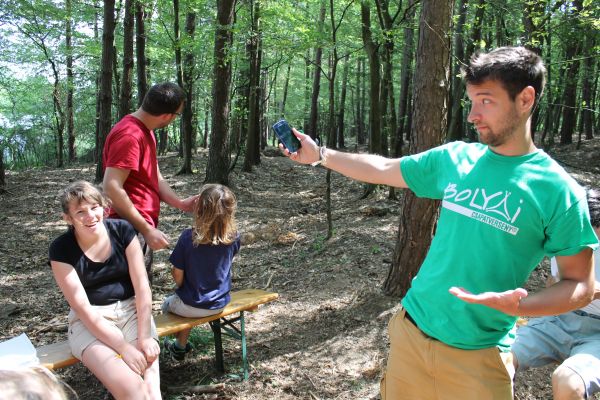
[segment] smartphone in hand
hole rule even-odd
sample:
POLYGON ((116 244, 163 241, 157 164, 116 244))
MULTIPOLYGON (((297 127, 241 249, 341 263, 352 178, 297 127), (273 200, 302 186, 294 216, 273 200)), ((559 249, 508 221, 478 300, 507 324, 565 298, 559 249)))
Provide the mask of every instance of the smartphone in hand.
POLYGON ((286 120, 282 119, 273 125, 273 129, 275 133, 281 142, 290 153, 294 153, 301 147, 301 143, 298 139, 293 133, 290 126, 286 120))

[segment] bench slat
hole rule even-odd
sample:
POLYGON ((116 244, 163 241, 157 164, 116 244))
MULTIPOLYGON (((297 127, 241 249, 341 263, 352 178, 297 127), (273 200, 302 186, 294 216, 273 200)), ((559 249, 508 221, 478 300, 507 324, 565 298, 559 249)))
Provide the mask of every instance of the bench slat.
MULTIPOLYGON (((233 314, 243 311, 255 311, 259 305, 275 300, 280 296, 276 293, 268 292, 256 289, 247 289, 234 292, 231 292, 231 300, 221 313, 201 318, 186 318, 169 313, 156 315, 154 317, 159 337, 168 335, 233 314)), ((37 347, 37 355, 42 365, 47 368, 53 370, 76 364, 79 360, 72 356, 68 342, 68 340, 37 347)))
POLYGON ((154 317, 159 336, 164 336, 172 334, 176 332, 202 324, 242 311, 254 311, 260 305, 274 300, 278 298, 278 294, 255 289, 249 289, 236 292, 232 292, 230 302, 221 313, 201 318, 188 318, 169 313, 157 315, 154 317))

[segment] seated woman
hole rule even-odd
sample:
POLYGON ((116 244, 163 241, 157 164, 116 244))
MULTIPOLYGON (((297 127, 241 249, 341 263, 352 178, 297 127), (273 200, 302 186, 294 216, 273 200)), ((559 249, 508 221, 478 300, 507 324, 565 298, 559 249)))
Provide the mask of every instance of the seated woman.
POLYGON ((104 209, 108 202, 97 188, 85 181, 77 181, 68 186, 61 195, 63 218, 69 226, 68 230, 52 242, 49 252, 50 264, 57 283, 70 306, 68 336, 72 354, 81 361, 102 383, 116 399, 161 399, 158 357, 160 351, 158 339, 151 312, 151 292, 140 245, 133 227, 125 220, 105 219, 104 209))

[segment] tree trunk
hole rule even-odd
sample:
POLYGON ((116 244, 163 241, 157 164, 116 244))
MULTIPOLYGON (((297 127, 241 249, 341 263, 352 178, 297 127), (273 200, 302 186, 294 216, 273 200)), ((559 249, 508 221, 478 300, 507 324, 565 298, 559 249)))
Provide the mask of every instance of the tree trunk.
MULTIPOLYGON (((194 143, 195 131, 193 121, 194 99, 193 91, 194 75, 194 53, 190 46, 186 46, 184 50, 183 67, 183 85, 186 95, 186 99, 183 111, 181 128, 182 132, 183 146, 183 163, 181 168, 177 174, 192 174, 192 151, 194 143)), ((189 9, 186 16, 186 22, 185 27, 187 43, 193 43, 196 23, 196 14, 193 9, 189 9)))
POLYGON ((344 121, 345 117, 345 106, 347 94, 347 87, 349 68, 349 57, 346 57, 344 64, 342 75, 342 84, 339 105, 338 119, 337 126, 337 144, 339 148, 345 148, 345 140, 344 136, 345 134, 345 125, 344 121))
POLYGON ((357 131, 357 144, 362 145, 366 144, 366 131, 364 122, 364 118, 365 88, 365 65, 363 57, 358 57, 357 60, 356 91, 357 91, 356 112, 356 124, 355 124, 357 131))
POLYGON ((400 90, 398 115, 399 121, 396 136, 394 154, 395 157, 400 157, 402 154, 402 148, 405 135, 410 129, 408 122, 408 109, 410 93, 409 89, 412 76, 412 67, 414 40, 414 31, 411 25, 414 18, 414 0, 410 0, 408 6, 409 12, 406 17, 407 19, 406 23, 407 25, 404 29, 404 44, 401 64, 402 66, 401 71, 400 82, 401 86, 400 90))
POLYGON ((246 153, 243 168, 244 171, 248 172, 252 171, 253 166, 260 164, 260 125, 259 121, 260 87, 260 67, 261 57, 259 56, 260 34, 260 0, 251 0, 249 3, 251 14, 251 31, 248 48, 250 64, 249 77, 248 125, 246 140, 246 153))
POLYGON ((0 193, 5 193, 6 191, 6 177, 4 161, 4 153, 5 149, 3 145, 1 143, 0 145, 0 193))
POLYGON ((327 140, 327 146, 331 148, 336 148, 337 140, 335 118, 335 93, 336 95, 335 87, 338 61, 339 61, 337 53, 337 27, 335 22, 334 5, 334 0, 329 1, 331 31, 332 49, 329 58, 329 72, 328 76, 329 96, 328 125, 327 129, 328 133, 327 140))
POLYGON ((217 23, 215 33, 214 60, 214 79, 212 95, 213 103, 212 125, 210 139, 209 155, 207 165, 205 182, 217 183, 228 185, 230 156, 228 143, 229 131, 229 107, 231 79, 231 60, 228 54, 233 38, 232 24, 234 20, 235 6, 235 0, 219 0, 217 4, 217 23))
MULTIPOLYGON (((182 61, 181 40, 180 17, 179 8, 180 10, 180 4, 179 0, 173 0, 173 8, 174 12, 173 21, 173 30, 175 53, 176 74, 178 85, 182 88, 184 88, 183 73, 182 61)), ((184 149, 183 148, 184 139, 183 138, 183 129, 179 129, 179 137, 178 156, 183 158, 184 149)))
MULTIPOLYGON (((416 133, 411 136, 410 149, 411 155, 437 146, 442 143, 447 127, 447 108, 449 69, 449 31, 453 5, 452 0, 431 0, 423 3, 420 21, 420 35, 418 45, 413 92, 414 96, 414 111, 412 130, 416 133)), ((429 247, 439 212, 439 202, 418 198, 411 192, 406 192, 399 228, 398 238, 388 276, 384 284, 384 291, 388 294, 403 297, 409 288, 412 280, 417 273, 429 247)))
MULTIPOLYGON (((380 25, 383 35, 383 47, 381 50, 381 56, 383 67, 383 76, 380 85, 381 89, 380 104, 381 119, 382 124, 381 129, 381 154, 385 156, 389 156, 389 143, 388 138, 394 134, 396 130, 394 96, 394 92, 392 76, 393 66, 392 62, 393 58, 394 42, 394 36, 393 31, 394 20, 389 12, 389 0, 377 0, 375 2, 377 9, 380 25)), ((395 147, 395 140, 392 140, 392 147, 395 147)))
POLYGON ((136 0, 125 0, 125 13, 123 23, 123 64, 121 84, 121 89, 119 98, 118 119, 120 119, 127 115, 131 112, 132 83, 132 79, 134 64, 133 46, 134 32, 134 17, 133 2, 136 0))
POLYGON ((280 105, 279 112, 280 118, 284 118, 285 116, 285 107, 287 100, 289 83, 290 79, 291 65, 291 61, 288 65, 286 76, 284 84, 282 99, 280 105))
POLYGON ((111 128, 112 123, 111 118, 112 92, 111 88, 112 80, 112 70, 114 55, 114 49, 115 11, 115 4, 114 0, 104 0, 104 24, 102 38, 102 49, 101 68, 100 89, 99 93, 100 99, 99 126, 98 130, 97 163, 97 167, 95 177, 95 182, 101 182, 103 178, 102 155, 105 140, 111 128))
POLYGON ((66 119, 68 142, 68 159, 69 163, 74 162, 76 157, 75 144, 74 117, 73 102, 74 86, 73 63, 72 29, 72 0, 66 0, 65 6, 67 15, 66 18, 66 32, 65 36, 66 58, 67 89, 66 110, 66 119))
POLYGON ((459 76, 461 63, 466 63, 465 55, 463 34, 468 8, 468 4, 467 0, 460 0, 457 11, 459 15, 454 31, 454 57, 451 62, 452 68, 451 81, 451 94, 449 103, 451 108, 450 119, 448 134, 448 139, 452 141, 462 140, 464 133, 464 129, 463 106, 462 101, 464 94, 464 85, 459 76))
POLYGON ((583 62, 582 79, 582 100, 583 104, 582 113, 582 130, 585 134, 586 139, 589 140, 593 139, 594 134, 593 113, 593 84, 592 80, 594 68, 594 60, 591 49, 594 49, 594 37, 588 32, 586 32, 586 43, 584 46, 584 51, 585 57, 583 62))
MULTIPOLYGON (((544 21, 546 2, 544 1, 537 1, 533 2, 524 2, 523 23, 525 30, 526 42, 525 46, 537 54, 541 56, 544 37, 546 33, 542 22, 536 25, 537 21, 544 21)), ((536 107, 532 114, 530 127, 533 141, 535 141, 535 135, 537 131, 537 127, 539 118, 540 108, 536 107)))
POLYGON ((382 154, 381 131, 380 89, 381 73, 380 74, 381 65, 376 44, 372 37, 370 17, 370 10, 368 2, 362 1, 361 6, 362 36, 369 63, 369 76, 370 86, 369 101, 370 105, 369 110, 369 120, 370 130, 369 151, 373 154, 382 154))
MULTIPOLYGON (((573 35, 570 40, 566 40, 566 62, 565 83, 562 104, 563 102, 562 123, 560 133, 560 144, 567 144, 571 143, 576 121, 576 115, 575 110, 577 99, 577 84, 579 68, 579 56, 581 53, 581 41, 573 35)), ((576 19, 582 9, 582 0, 574 0, 573 4, 575 8, 573 12, 572 17, 576 19)), ((577 26, 574 33, 582 33, 577 26)))
MULTIPOLYGON (((314 71, 311 98, 309 122, 306 133, 313 139, 317 139, 318 121, 318 99, 320 91, 320 85, 322 62, 322 56, 323 48, 319 43, 315 51, 314 71)), ((318 37, 321 38, 324 27, 324 22, 326 11, 325 2, 321 1, 320 15, 318 22, 318 37)))
POLYGON ((312 84, 310 80, 311 75, 310 71, 311 61, 310 63, 311 55, 311 51, 307 49, 305 57, 305 69, 304 90, 304 94, 303 111, 302 115, 304 115, 303 127, 304 133, 308 134, 309 130, 310 118, 310 110, 311 92, 312 84))
POLYGON ((146 94, 148 89, 147 84, 147 71, 146 73, 147 62, 145 50, 146 45, 145 22, 144 0, 136 0, 136 12, 135 16, 136 22, 136 39, 137 79, 137 98, 138 102, 136 106, 140 107, 146 94))
MULTIPOLYGON (((486 0, 478 0, 477 2, 475 15, 473 24, 473 28, 472 32, 470 36, 472 40, 468 42, 467 49, 465 56, 465 61, 468 61, 476 50, 480 48, 482 37, 482 31, 483 21, 485 14, 485 8, 486 0)), ((469 140, 474 142, 478 140, 478 135, 474 129, 469 129, 467 133, 469 140)))

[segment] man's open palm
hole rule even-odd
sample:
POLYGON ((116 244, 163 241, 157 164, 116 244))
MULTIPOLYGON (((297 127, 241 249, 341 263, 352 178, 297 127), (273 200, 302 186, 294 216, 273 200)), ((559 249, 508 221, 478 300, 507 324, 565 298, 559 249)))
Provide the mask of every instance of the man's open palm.
POLYGON ((515 316, 519 316, 519 306, 520 300, 528 295, 527 290, 520 288, 503 292, 486 292, 478 294, 474 294, 462 288, 456 287, 450 287, 449 292, 465 302, 484 305, 502 312, 509 315, 515 316))

